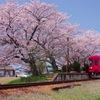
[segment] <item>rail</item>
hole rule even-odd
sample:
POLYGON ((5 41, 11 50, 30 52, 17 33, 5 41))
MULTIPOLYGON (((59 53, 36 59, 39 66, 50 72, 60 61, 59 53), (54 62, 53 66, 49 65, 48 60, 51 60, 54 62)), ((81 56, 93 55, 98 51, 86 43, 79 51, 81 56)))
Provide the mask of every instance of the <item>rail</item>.
MULTIPOLYGON (((0 90, 3 89, 7 89, 16 88, 20 88, 33 86, 37 86, 50 85, 56 84, 67 83, 76 82, 75 80, 71 80, 67 81, 58 81, 44 82, 40 82, 30 83, 16 84, 8 84, 0 85, 0 90)), ((77 80, 77 82, 78 82, 83 81, 87 81, 87 79, 83 80, 77 80)))
POLYGON ((53 80, 45 82, 31 82, 27 83, 15 84, 1 84, 0 86, 0 90, 5 89, 6 89, 21 88, 35 86, 51 85, 55 84, 68 83, 77 82, 88 81, 93 80, 100 79, 100 78, 91 79, 88 77, 88 73, 71 73, 69 74, 56 74, 56 75, 53 80))

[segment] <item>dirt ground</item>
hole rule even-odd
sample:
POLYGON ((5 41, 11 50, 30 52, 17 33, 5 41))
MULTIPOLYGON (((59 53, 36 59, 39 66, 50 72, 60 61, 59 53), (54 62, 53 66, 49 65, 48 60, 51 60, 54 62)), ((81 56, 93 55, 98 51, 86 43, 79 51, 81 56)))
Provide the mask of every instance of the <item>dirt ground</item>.
POLYGON ((0 84, 6 84, 13 80, 15 80, 19 78, 17 77, 0 77, 0 84))

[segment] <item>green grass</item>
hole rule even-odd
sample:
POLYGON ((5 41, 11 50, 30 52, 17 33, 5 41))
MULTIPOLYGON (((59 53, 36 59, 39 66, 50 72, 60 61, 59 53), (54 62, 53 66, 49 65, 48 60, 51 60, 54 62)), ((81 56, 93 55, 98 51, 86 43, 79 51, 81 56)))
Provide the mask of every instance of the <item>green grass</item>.
POLYGON ((96 99, 96 100, 100 100, 100 97, 96 99))
POLYGON ((100 84, 100 80, 99 82, 92 82, 94 83, 90 82, 90 84, 88 81, 88 84, 82 84, 82 86, 77 86, 73 88, 70 88, 62 89, 56 92, 50 93, 50 94, 52 98, 52 100, 100 100, 100 86, 99 88, 100 84))
POLYGON ((36 76, 38 75, 33 75, 29 77, 25 78, 26 77, 22 77, 16 80, 14 80, 8 83, 11 84, 23 83, 30 82, 38 82, 49 81, 46 79, 52 78, 53 74, 44 74, 46 75, 42 74, 44 75, 40 75, 36 76))
POLYGON ((93 96, 88 92, 83 90, 78 87, 74 87, 76 88, 62 90, 58 91, 57 95, 54 97, 54 100, 95 100, 95 96, 93 96))

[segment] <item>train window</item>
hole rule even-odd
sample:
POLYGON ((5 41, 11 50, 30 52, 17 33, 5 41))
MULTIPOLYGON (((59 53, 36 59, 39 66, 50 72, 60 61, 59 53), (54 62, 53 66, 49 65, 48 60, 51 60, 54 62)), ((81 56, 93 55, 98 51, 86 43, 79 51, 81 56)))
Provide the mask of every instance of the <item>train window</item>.
POLYGON ((96 59, 95 64, 96 65, 98 65, 98 61, 96 59))
POLYGON ((89 66, 91 66, 93 62, 93 60, 91 59, 89 59, 89 66))

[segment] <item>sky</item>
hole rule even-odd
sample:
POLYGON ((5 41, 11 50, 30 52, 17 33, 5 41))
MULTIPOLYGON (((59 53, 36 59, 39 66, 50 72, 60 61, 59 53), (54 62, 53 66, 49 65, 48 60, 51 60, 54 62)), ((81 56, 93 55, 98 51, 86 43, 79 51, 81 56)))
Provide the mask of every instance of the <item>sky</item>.
MULTIPOLYGON (((100 8, 100 0, 40 0, 40 2, 45 2, 51 4, 49 3, 54 4, 57 6, 57 10, 58 10, 63 13, 68 13, 69 17, 70 15, 69 21, 73 24, 80 24, 80 25, 78 29, 86 30, 91 29, 96 30, 94 31, 100 32, 100 10, 99 12, 100 8)), ((20 4, 27 2, 30 2, 30 0, 16 0, 19 1, 19 5, 20 4)), ((0 4, 4 4, 6 0, 0 0, 0 4)))

